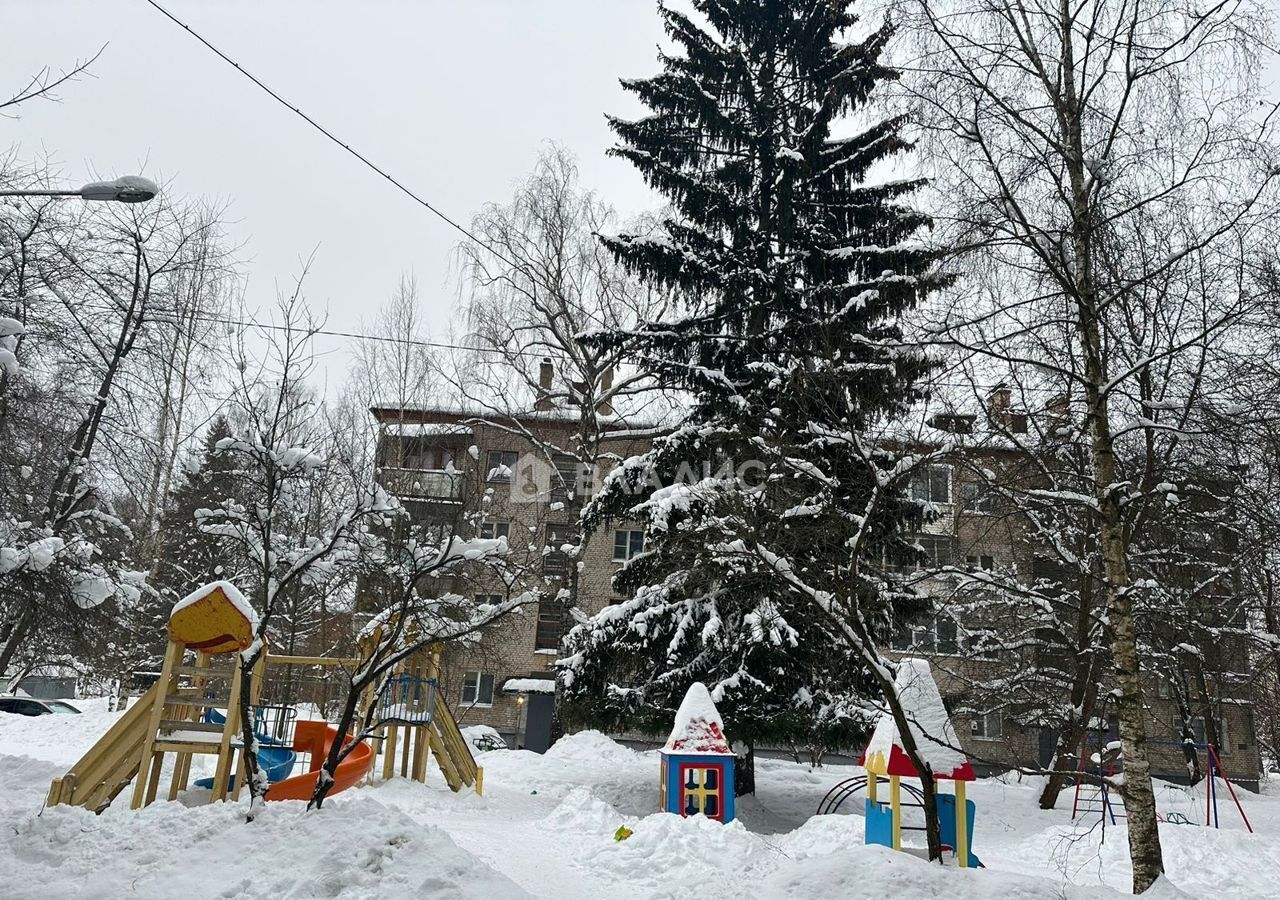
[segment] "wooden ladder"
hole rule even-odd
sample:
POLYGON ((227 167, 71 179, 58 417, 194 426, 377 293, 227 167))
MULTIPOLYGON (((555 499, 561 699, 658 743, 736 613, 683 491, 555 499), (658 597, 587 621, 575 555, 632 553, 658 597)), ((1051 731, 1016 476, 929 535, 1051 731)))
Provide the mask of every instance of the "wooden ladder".
MULTIPOLYGON (((175 753, 175 762, 168 796, 171 801, 188 785, 192 756, 199 754, 217 755, 211 801, 226 800, 234 762, 237 758, 233 797, 237 797, 244 782, 244 760, 238 740, 241 732, 239 710, 242 693, 242 675, 238 657, 232 653, 228 665, 215 667, 211 656, 198 653, 194 665, 184 665, 184 647, 171 640, 166 651, 160 677, 149 710, 148 721, 139 755, 131 806, 136 809, 154 802, 158 789, 165 753, 175 753), (203 721, 202 710, 224 706, 228 712, 222 725, 203 721)), ((261 660, 253 682, 253 694, 257 696, 261 687, 261 660)))

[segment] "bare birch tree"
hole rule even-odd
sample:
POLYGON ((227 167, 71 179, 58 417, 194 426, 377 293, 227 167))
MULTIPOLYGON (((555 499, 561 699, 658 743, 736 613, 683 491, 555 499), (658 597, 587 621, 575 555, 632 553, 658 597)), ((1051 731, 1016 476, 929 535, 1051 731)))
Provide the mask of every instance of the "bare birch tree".
POLYGON ((1270 211, 1274 169, 1269 111, 1259 113, 1257 71, 1268 28, 1262 8, 1246 0, 1197 6, 1175 0, 987 0, 965 4, 901 2, 903 23, 917 39, 904 86, 923 130, 922 146, 952 219, 952 239, 1015 277, 1015 292, 997 297, 993 306, 959 308, 937 325, 957 347, 1004 361, 1042 369, 1073 389, 1087 441, 1091 493, 1071 500, 1087 511, 1098 540, 1125 771, 1124 791, 1135 892, 1146 891, 1163 869, 1147 755, 1132 543, 1126 511, 1144 496, 1144 485, 1125 479, 1117 445, 1131 431, 1159 432, 1172 426, 1141 412, 1142 382, 1166 361, 1179 366, 1232 320, 1229 312, 1217 312, 1151 358, 1125 318, 1143 298, 1160 318, 1155 296, 1174 282, 1189 283, 1201 262, 1245 252, 1257 238, 1254 225, 1270 211), (1066 340, 1046 357, 1035 352, 1049 329, 1066 340))
MULTIPOLYGON (((585 334, 628 328, 641 321, 661 318, 668 298, 662 291, 638 283, 600 242, 598 236, 617 227, 615 210, 580 183, 576 161, 566 148, 549 144, 507 205, 489 204, 471 221, 477 239, 460 245, 469 296, 464 314, 465 342, 469 349, 456 359, 451 381, 463 405, 488 424, 524 438, 547 476, 536 484, 552 507, 577 510, 598 474, 618 461, 628 439, 653 436, 667 409, 649 374, 627 363, 622 349, 580 341, 585 334), (538 427, 552 418, 564 427, 538 427)), ((567 556, 567 581, 559 598, 571 609, 578 603, 578 565, 590 537, 575 525, 561 549, 567 556)))

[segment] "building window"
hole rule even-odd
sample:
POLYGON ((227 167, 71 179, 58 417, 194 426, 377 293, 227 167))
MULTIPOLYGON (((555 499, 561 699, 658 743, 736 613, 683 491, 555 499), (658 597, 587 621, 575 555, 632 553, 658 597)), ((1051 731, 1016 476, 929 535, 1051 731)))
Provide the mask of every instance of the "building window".
POLYGON ((644 534, 643 530, 633 529, 615 530, 613 561, 618 562, 626 562, 640 554, 643 548, 644 534))
POLYGON ((947 615, 942 615, 934 622, 934 630, 936 637, 937 652, 941 654, 958 654, 960 647, 958 625, 954 619, 947 615))
POLYGON ((984 570, 989 571, 994 569, 994 556, 982 554, 983 555, 970 555, 966 556, 966 568, 971 572, 979 570, 984 570))
POLYGON ((723 819, 722 793, 723 785, 723 765, 695 765, 681 764, 680 769, 681 795, 681 811, 686 816, 702 814, 711 819, 723 819))
MULTIPOLYGON (((1193 716, 1190 723, 1194 744, 1205 745, 1207 741, 1205 722, 1203 716, 1193 716)), ((1219 744, 1215 749, 1220 753, 1225 753, 1230 748, 1224 721, 1218 720, 1217 725, 1217 737, 1219 744)), ((1175 721, 1174 739, 1179 741, 1183 740, 1183 720, 1179 719, 1175 721)))
POLYGON ((891 645, 896 650, 914 650, 929 654, 958 655, 964 648, 964 634, 955 619, 946 613, 940 613, 932 622, 919 626, 903 626, 895 632, 891 645))
MULTIPOLYGON (((401 446, 405 448, 402 452, 402 464, 404 468, 422 470, 443 471, 456 463, 456 448, 449 446, 428 446, 417 440, 403 442, 401 446)), ((390 455, 390 459, 394 463, 394 455, 390 455)))
POLYGON ((510 521, 489 521, 481 523, 479 527, 479 536, 481 539, 490 540, 501 538, 509 539, 510 531, 510 521))
POLYGON ((916 537, 915 542, 923 552, 923 558, 917 565, 916 569, 939 569, 951 565, 953 553, 953 542, 951 538, 938 536, 921 535, 916 537))
POLYGON ((518 459, 518 455, 516 451, 492 450, 488 452, 488 463, 486 481, 495 482, 509 483, 513 481, 518 459))
POLYGON ((475 603, 479 606, 483 607, 488 606, 496 606, 502 603, 505 598, 503 594, 489 593, 475 595, 475 603))
POLYGON ((486 707, 492 706, 493 702, 495 677, 493 673, 489 673, 478 671, 464 672, 462 695, 462 705, 486 707))
POLYGON ((911 495, 913 499, 939 504, 951 503, 951 472, 950 467, 943 465, 928 465, 914 475, 911 481, 911 495))
POLYGON ((965 512, 972 514, 994 514, 997 510, 998 495, 984 483, 969 481, 962 484, 965 512))
POLYGON ((975 714, 971 721, 971 732, 974 737, 981 740, 1001 740, 1003 736, 1003 719, 1001 711, 997 710, 987 713, 975 714))
POLYGON ((538 606, 538 615, 535 639, 535 650, 558 650, 564 630, 564 609, 560 603, 550 600, 541 600, 538 606))
POLYGON ((547 524, 543 558, 543 575, 552 578, 564 578, 568 576, 570 556, 561 549, 565 545, 572 542, 571 526, 564 524, 547 524))
POLYGON ((555 453, 552 459, 556 472, 551 486, 550 497, 551 502, 571 503, 578 498, 580 488, 584 488, 585 480, 582 475, 583 467, 576 457, 569 454, 555 453))

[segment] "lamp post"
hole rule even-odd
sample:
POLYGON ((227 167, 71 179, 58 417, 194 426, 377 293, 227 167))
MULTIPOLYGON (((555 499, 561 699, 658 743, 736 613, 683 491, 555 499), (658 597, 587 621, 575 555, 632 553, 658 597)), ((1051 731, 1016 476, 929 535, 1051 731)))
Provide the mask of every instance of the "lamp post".
POLYGON ((56 198, 79 197, 86 201, 111 201, 125 203, 142 203, 153 199, 159 192, 159 187, 153 182, 141 176, 123 176, 110 181, 91 182, 76 190, 56 189, 16 190, 0 190, 0 197, 51 197, 56 198))

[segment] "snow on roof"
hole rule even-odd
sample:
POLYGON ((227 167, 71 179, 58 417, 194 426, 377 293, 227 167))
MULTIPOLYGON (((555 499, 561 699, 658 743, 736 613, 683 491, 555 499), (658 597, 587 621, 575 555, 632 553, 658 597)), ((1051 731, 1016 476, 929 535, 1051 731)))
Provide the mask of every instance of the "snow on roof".
POLYGON ((406 437, 418 437, 432 435, 450 435, 469 436, 474 433, 472 427, 459 423, 388 423, 385 427, 386 433, 406 437))
POLYGON ((731 755, 732 751, 723 732, 723 722, 706 686, 700 682, 695 682, 689 688, 677 712, 671 734, 663 748, 663 752, 696 755, 702 754, 731 755))
MULTIPOLYGON (((534 408, 531 402, 528 408, 500 409, 491 404, 470 401, 437 406, 390 402, 372 405, 369 410, 378 421, 387 425, 394 423, 413 424, 402 420, 427 417, 452 418, 463 419, 478 423, 503 425, 513 420, 545 423, 549 426, 576 428, 580 426, 582 409, 578 404, 554 403, 550 409, 534 408)), ((606 431, 657 428, 681 413, 674 408, 668 409, 659 403, 658 397, 642 409, 633 411, 615 409, 610 412, 597 412, 596 416, 606 431)))
MULTIPOLYGON (((895 689, 900 699, 918 750, 936 777, 954 780, 974 780, 975 775, 963 753, 953 748, 959 747, 959 742, 926 659, 905 658, 900 661, 895 681, 895 689)), ((919 773, 901 746, 900 733, 893 715, 887 709, 880 717, 862 758, 862 765, 873 774, 919 777, 919 773)))
POLYGON ((194 604, 217 591, 221 590, 226 599, 250 622, 252 629, 256 632, 259 622, 258 614, 239 590, 231 583, 227 581, 215 581, 207 584, 199 588, 176 603, 170 613, 170 619, 180 611, 194 604))
POLYGON ((552 694, 555 690, 555 681, 551 679, 529 678, 510 678, 503 684, 502 691, 513 693, 543 693, 552 694))

